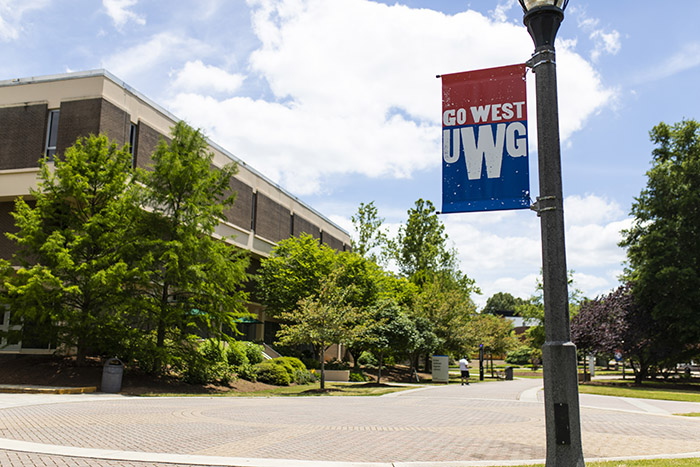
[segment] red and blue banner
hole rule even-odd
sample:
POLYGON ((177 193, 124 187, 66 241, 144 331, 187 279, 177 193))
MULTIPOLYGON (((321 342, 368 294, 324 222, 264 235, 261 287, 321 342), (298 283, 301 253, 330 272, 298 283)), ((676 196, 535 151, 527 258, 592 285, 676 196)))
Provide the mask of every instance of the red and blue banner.
POLYGON ((527 209, 530 205, 525 64, 442 75, 443 99, 443 199, 442 212, 447 213, 496 210, 527 209))

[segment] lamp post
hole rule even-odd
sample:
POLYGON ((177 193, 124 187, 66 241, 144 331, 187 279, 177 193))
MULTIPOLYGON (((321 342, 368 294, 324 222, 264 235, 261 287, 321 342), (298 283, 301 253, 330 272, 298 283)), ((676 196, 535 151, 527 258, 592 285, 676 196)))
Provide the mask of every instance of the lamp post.
POLYGON ((524 12, 524 22, 535 45, 535 52, 527 64, 531 67, 536 77, 538 156, 540 195, 533 207, 541 219, 544 309, 545 317, 545 343, 542 350, 545 399, 546 445, 546 467, 584 467, 584 462, 581 443, 577 372, 576 348, 570 338, 567 273, 565 250, 563 204, 554 41, 568 0, 519 0, 524 12))

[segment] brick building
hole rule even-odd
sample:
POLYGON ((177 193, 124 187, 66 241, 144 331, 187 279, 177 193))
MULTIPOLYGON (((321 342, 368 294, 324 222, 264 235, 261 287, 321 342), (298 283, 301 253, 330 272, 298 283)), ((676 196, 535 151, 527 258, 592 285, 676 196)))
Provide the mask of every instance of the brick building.
MULTIPOLYGON (((81 136, 103 133, 121 146, 130 142, 135 167, 146 167, 160 138, 167 137, 178 119, 106 71, 92 71, 0 81, 0 233, 16 230, 11 214, 16 196, 21 196, 30 201, 30 188, 37 186, 38 160, 45 155, 50 158, 69 147, 81 136)), ((304 233, 310 234, 332 248, 343 251, 350 248, 350 238, 347 232, 224 149, 210 141, 210 148, 214 155, 214 164, 220 167, 235 160, 240 171, 231 182, 231 190, 237 193, 236 203, 225 212, 226 222, 221 222, 216 232, 226 237, 235 236, 231 243, 250 252, 253 269, 267 256, 278 241, 304 233)), ((250 302, 249 308, 258 318, 240 326, 248 339, 272 341, 277 326, 267 320, 263 309, 258 303, 250 302)), ((0 343, 0 352, 46 352, 51 350, 31 344, 25 338, 23 342, 0 343)), ((16 247, 4 235, 0 235, 0 258, 10 259, 16 247)), ((12 322, 8 312, 0 311, 0 331, 19 325, 12 322)))

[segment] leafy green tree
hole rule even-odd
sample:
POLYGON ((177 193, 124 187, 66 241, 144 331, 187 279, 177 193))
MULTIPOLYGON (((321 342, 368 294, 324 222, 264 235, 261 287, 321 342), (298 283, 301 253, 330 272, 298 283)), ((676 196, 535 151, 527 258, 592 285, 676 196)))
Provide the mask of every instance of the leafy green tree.
POLYGON ((371 351, 379 360, 377 383, 381 383, 382 369, 385 355, 405 356, 411 352, 419 337, 414 323, 397 303, 389 299, 385 299, 380 301, 363 314, 364 322, 358 329, 355 342, 361 341, 364 349, 371 351))
POLYGON ((132 237, 131 260, 137 263, 143 279, 137 290, 138 304, 142 311, 141 327, 155 333, 153 371, 159 371, 170 355, 167 349, 168 342, 176 346, 188 335, 202 332, 214 337, 225 337, 224 329, 235 329, 236 319, 248 314, 245 307, 247 294, 240 289, 246 278, 247 256, 240 250, 215 237, 215 228, 224 217, 224 208, 234 202, 234 196, 227 195, 231 178, 238 170, 234 163, 218 169, 212 169, 213 157, 202 134, 180 121, 172 128, 172 141, 161 140, 154 154, 151 170, 138 172, 138 179, 143 186, 141 203, 145 209, 141 211, 140 222, 132 237))
POLYGON ((509 351, 518 347, 519 341, 515 336, 512 322, 506 318, 482 313, 472 318, 469 323, 468 328, 468 332, 471 338, 479 344, 483 344, 485 350, 488 354, 490 360, 492 377, 494 372, 493 361, 493 355, 504 355, 509 351))
POLYGON ((323 282, 335 269, 338 262, 335 251, 323 244, 307 233, 302 235, 280 241, 272 251, 270 257, 262 261, 257 279, 261 289, 262 302, 273 317, 296 310, 300 300, 317 294, 323 282))
POLYGON ((385 229, 381 229, 385 219, 379 217, 377 209, 373 201, 367 204, 361 203, 356 214, 351 217, 356 234, 356 238, 352 240, 352 247, 353 251, 373 262, 379 264, 386 265, 392 250, 396 249, 393 240, 389 238, 385 229))
POLYGON ((15 317, 30 321, 53 333, 59 344, 76 349, 80 362, 88 352, 103 353, 114 351, 124 333, 123 304, 125 287, 134 277, 136 271, 121 260, 126 234, 133 226, 134 218, 133 185, 129 184, 131 157, 127 148, 120 149, 104 136, 91 136, 80 139, 61 156, 56 158, 53 172, 45 160, 40 161, 40 180, 38 190, 30 191, 37 204, 33 207, 20 197, 16 202, 14 216, 18 232, 7 236, 18 243, 19 249, 12 261, 20 267, 15 273, 11 268, 5 270, 3 281, 8 306, 15 317), (52 328, 58 322, 60 327, 52 328))
POLYGON ((631 228, 623 232, 622 246, 627 248, 628 268, 625 279, 631 281, 639 313, 646 314, 658 332, 655 341, 673 353, 665 358, 668 362, 680 361, 700 343, 700 248, 700 124, 695 120, 685 120, 672 125, 661 123, 653 128, 649 135, 655 147, 652 153, 652 167, 647 173, 647 185, 633 203, 631 213, 635 218, 631 228))
POLYGON ((482 313, 489 314, 495 314, 499 312, 516 312, 519 306, 525 305, 525 300, 518 297, 514 297, 512 294, 505 292, 498 292, 488 299, 482 313))
POLYGON ((431 201, 425 201, 420 198, 408 212, 409 217, 405 225, 401 227, 398 235, 396 257, 401 272, 412 281, 419 285, 429 280, 431 275, 439 271, 456 271, 456 252, 448 247, 448 238, 444 226, 438 217, 434 206, 431 201))
POLYGON ((281 312, 280 317, 283 321, 277 334, 278 342, 285 345, 312 344, 318 351, 321 364, 321 390, 325 389, 325 360, 322 355, 331 345, 351 342, 355 337, 357 330, 357 308, 348 303, 348 296, 353 293, 353 287, 342 287, 337 283, 343 272, 338 269, 322 280, 318 292, 300 299, 295 310, 281 312))

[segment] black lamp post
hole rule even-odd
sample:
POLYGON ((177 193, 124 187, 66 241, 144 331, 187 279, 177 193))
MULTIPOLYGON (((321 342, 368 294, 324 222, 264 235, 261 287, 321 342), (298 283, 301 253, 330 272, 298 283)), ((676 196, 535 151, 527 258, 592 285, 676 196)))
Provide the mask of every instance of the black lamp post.
POLYGON ((563 204, 554 41, 568 0, 519 0, 524 12, 524 22, 535 44, 535 51, 528 63, 536 75, 538 154, 540 194, 533 208, 541 219, 545 329, 545 343, 542 350, 545 399, 546 435, 547 444, 546 467, 581 467, 585 465, 582 452, 578 392, 576 349, 570 338, 567 273, 565 250, 563 204))

